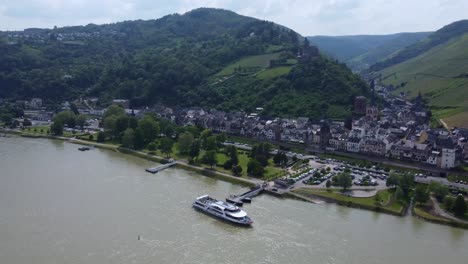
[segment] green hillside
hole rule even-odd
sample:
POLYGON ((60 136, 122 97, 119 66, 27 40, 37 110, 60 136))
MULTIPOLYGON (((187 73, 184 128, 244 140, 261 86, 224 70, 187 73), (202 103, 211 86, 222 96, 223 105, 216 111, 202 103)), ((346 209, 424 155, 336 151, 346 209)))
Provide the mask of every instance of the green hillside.
POLYGON ((281 25, 244 16, 222 9, 201 8, 182 14, 172 14, 156 20, 141 20, 102 25, 93 25, 47 29, 32 29, 16 32, 0 32, 0 78, 0 97, 10 100, 29 99, 35 97, 43 98, 46 104, 57 104, 64 100, 73 100, 79 97, 88 96, 98 97, 103 106, 108 105, 112 98, 130 99, 131 107, 141 107, 162 104, 175 107, 198 106, 230 111, 237 110, 251 111, 257 107, 265 107, 265 114, 280 116, 307 116, 313 118, 328 117, 341 118, 348 114, 356 95, 370 95, 367 85, 344 65, 322 57, 314 46, 310 46, 299 34, 281 25), (297 52, 301 52, 300 63, 296 60, 297 52), (28 36, 16 39, 10 35, 28 36))
POLYGON ((418 41, 428 36, 431 32, 419 32, 415 33, 401 33, 386 35, 367 35, 345 36, 321 36, 307 37, 311 42, 319 47, 322 52, 338 60, 346 63, 349 67, 355 71, 360 71, 365 70, 370 66, 386 58, 397 51, 418 41))
MULTIPOLYGON (((437 117, 443 118, 447 118, 454 115, 464 115, 463 111, 468 105, 468 32, 447 42, 433 47, 420 55, 385 69, 379 72, 382 77, 382 81, 386 84, 391 84, 397 88, 395 93, 405 92, 409 98, 413 98, 417 96, 419 92, 428 100, 435 110, 434 113, 437 117), (452 108, 448 112, 447 108, 452 108)), ((459 119, 456 123, 460 125, 459 119)))
POLYGON ((444 44, 452 39, 457 37, 468 32, 468 20, 462 20, 450 24, 442 28, 431 34, 427 37, 399 51, 392 56, 384 60, 373 65, 368 69, 371 71, 379 71, 389 67, 396 64, 404 62, 408 60, 424 53, 428 51, 434 47, 438 45, 444 44))

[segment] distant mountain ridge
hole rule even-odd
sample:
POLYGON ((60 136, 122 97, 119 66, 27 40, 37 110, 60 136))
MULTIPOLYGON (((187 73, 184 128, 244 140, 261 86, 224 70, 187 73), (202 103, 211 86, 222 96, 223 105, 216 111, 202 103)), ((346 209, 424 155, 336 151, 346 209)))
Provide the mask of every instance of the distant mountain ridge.
POLYGON ((368 35, 334 36, 319 36, 307 37, 311 42, 316 45, 326 54, 342 62, 347 63, 354 71, 361 71, 366 69, 371 65, 386 58, 395 52, 407 46, 416 42, 430 34, 430 32, 419 32, 415 33, 401 33, 386 35, 368 35))
POLYGON ((413 58, 425 52, 438 45, 445 43, 453 38, 460 36, 460 35, 468 32, 468 20, 462 20, 450 24, 442 28, 431 34, 426 38, 412 44, 399 51, 393 56, 381 62, 376 63, 369 68, 370 71, 378 71, 391 66, 405 61, 406 60, 413 58))
POLYGON ((75 99, 81 96, 95 96, 100 98, 103 106, 114 98, 128 98, 134 108, 159 103, 174 106, 199 106, 224 110, 241 110, 250 111, 258 107, 265 107, 265 114, 276 116, 306 116, 319 119, 325 117, 342 118, 349 113, 355 96, 370 94, 367 85, 344 65, 320 56, 316 48, 309 46, 298 33, 281 25, 244 16, 223 9, 201 8, 182 14, 173 14, 154 20, 135 20, 103 25, 90 25, 48 29, 31 29, 19 32, 0 32, 0 97, 14 99, 40 97, 50 102, 75 99))

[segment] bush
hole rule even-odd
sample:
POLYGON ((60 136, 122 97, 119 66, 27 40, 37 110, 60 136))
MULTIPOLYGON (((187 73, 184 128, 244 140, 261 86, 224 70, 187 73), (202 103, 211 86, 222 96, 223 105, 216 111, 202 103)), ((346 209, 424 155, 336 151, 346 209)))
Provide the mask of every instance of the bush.
POLYGON ((94 137, 91 133, 88 138, 89 140, 93 140, 94 138, 94 137))
POLYGON ((156 143, 154 142, 150 142, 147 147, 149 151, 155 151, 157 147, 156 143))
POLYGON ((233 171, 234 175, 239 176, 242 174, 242 167, 239 165, 234 166, 232 169, 232 173, 233 171))
POLYGON ((230 170, 233 166, 233 164, 231 160, 227 160, 223 165, 223 168, 227 170, 230 170))
POLYGON ((104 132, 100 131, 101 132, 98 132, 97 138, 97 142, 103 142, 105 141, 105 137, 106 137, 104 132))

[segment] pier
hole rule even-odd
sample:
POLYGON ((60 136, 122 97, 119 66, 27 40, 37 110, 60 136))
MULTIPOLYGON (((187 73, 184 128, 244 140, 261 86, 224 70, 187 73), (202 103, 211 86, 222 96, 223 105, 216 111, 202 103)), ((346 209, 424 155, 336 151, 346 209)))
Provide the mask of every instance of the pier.
POLYGON ((177 164, 175 163, 177 162, 173 161, 166 164, 163 164, 161 165, 149 168, 146 169, 147 172, 155 174, 156 173, 163 170, 173 166, 177 164))
POLYGON ((265 184, 263 185, 258 185, 252 188, 248 191, 242 194, 238 195, 232 195, 227 198, 226 197, 226 202, 228 202, 238 206, 242 206, 244 202, 249 203, 250 203, 251 199, 252 198, 258 195, 263 192, 265 188, 265 184))

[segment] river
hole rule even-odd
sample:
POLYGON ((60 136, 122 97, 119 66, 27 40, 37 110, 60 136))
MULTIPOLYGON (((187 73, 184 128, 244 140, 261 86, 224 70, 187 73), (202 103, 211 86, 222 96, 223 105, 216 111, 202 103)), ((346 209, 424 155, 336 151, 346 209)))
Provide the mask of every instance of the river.
POLYGON ((84 152, 78 151, 78 145, 55 140, 0 137, 0 263, 16 264, 33 263, 40 264, 65 263, 299 263, 387 264, 402 263, 466 263, 468 256, 468 231, 424 222, 412 217, 399 217, 329 204, 317 205, 300 201, 261 195, 244 207, 255 223, 252 228, 241 228, 224 223, 191 209, 191 203, 195 197, 205 194, 224 199, 229 194, 242 192, 246 188, 174 168, 155 174, 146 173, 144 169, 155 163, 128 155, 97 149, 84 152))

